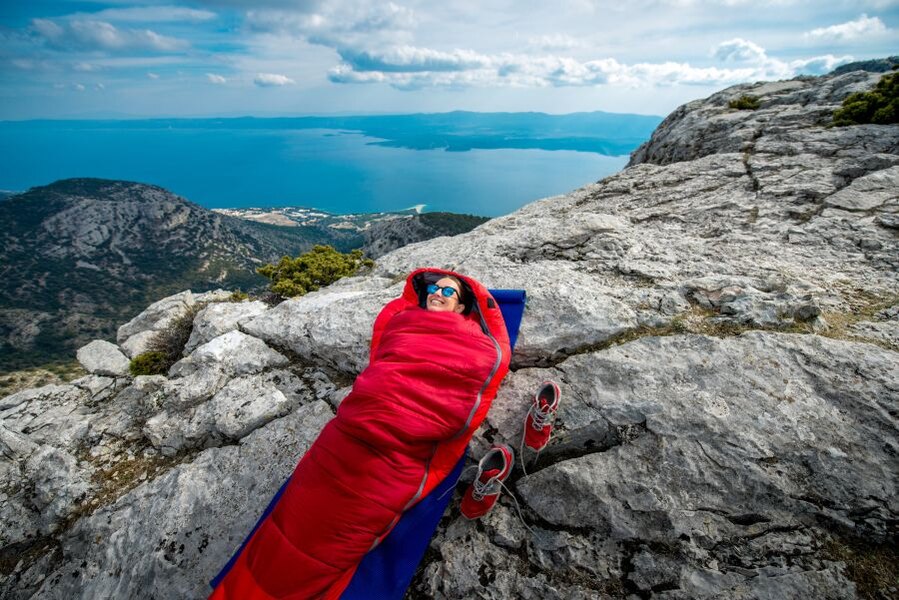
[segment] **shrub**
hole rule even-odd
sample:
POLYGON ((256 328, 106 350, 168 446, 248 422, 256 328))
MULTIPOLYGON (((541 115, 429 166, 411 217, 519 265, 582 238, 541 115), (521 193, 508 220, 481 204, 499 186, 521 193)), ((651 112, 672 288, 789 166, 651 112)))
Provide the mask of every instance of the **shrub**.
POLYGON ((206 304, 199 303, 190 307, 185 313, 173 320, 164 328, 158 331, 148 343, 148 351, 143 353, 132 359, 129 369, 133 376, 141 375, 166 374, 171 366, 181 358, 185 346, 193 330, 193 321, 196 315, 206 304))
POLYGON ((730 109, 747 110, 757 110, 760 106, 760 101, 757 97, 749 95, 743 95, 738 98, 729 102, 728 105, 730 109))
POLYGON ((165 353, 157 351, 148 351, 137 356, 132 359, 129 366, 129 370, 132 376, 166 374, 170 365, 167 357, 165 353))
POLYGON ((184 348, 191 335, 193 327, 193 321, 196 315, 206 304, 198 303, 192 306, 180 316, 174 319, 164 328, 157 332, 155 336, 148 343, 149 350, 163 352, 171 361, 173 365, 181 356, 184 348))
POLYGON ((267 264, 257 269, 257 273, 271 279, 270 290, 283 297, 291 297, 300 296, 330 284, 344 277, 354 275, 360 268, 373 266, 373 261, 363 257, 361 250, 354 250, 349 253, 340 253, 330 246, 316 245, 309 251, 295 258, 283 256, 277 264, 267 264))
POLYGON ((249 299, 249 294, 242 291, 240 289, 233 291, 229 298, 229 302, 242 302, 249 299))
POLYGON ((886 124, 899 123, 899 73, 893 73, 882 77, 874 89, 868 92, 858 92, 851 94, 844 99, 842 107, 834 112, 833 125, 838 126, 845 126, 857 124, 886 124))

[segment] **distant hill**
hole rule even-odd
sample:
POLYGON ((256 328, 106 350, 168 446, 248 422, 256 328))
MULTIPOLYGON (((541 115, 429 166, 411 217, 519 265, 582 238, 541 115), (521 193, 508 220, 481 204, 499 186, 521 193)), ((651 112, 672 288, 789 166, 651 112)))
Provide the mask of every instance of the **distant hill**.
MULTIPOLYGON (((364 218, 357 216, 358 227, 334 227, 319 223, 282 226, 239 218, 205 209, 159 187, 139 183, 93 179, 69 179, 33 189, 0 202, 0 275, 5 283, 0 290, 0 372, 71 359, 76 348, 93 339, 113 339, 116 329, 157 298, 185 289, 203 291, 216 288, 253 290, 263 287, 268 281, 255 273, 255 267, 285 255, 297 255, 317 244, 329 244, 342 251, 364 246, 364 218)), ((458 229, 458 220, 450 217, 429 218, 433 226, 408 231, 404 223, 404 244, 458 229)), ((390 218, 380 226, 383 235, 390 235, 390 218)), ((385 215, 371 215, 371 220, 382 221, 385 215)), ((471 223, 469 230, 483 219, 471 223)))
POLYGON ((490 219, 485 217, 445 212, 419 213, 419 207, 396 212, 382 213, 334 214, 319 210, 302 207, 273 207, 262 208, 212 209, 216 212, 253 221, 288 226, 316 225, 323 226, 349 234, 356 233, 359 237, 358 245, 367 257, 376 258, 405 245, 441 236, 450 236, 465 233, 490 219))
POLYGON ((376 258, 396 249, 412 243, 445 235, 450 236, 467 232, 490 219, 483 217, 442 212, 408 216, 398 219, 376 222, 363 232, 364 241, 363 250, 369 257, 376 258))
POLYGON ((63 124, 70 129, 90 129, 102 125, 104 129, 159 129, 228 130, 239 129, 284 130, 322 129, 359 132, 367 136, 381 139, 370 143, 377 145, 415 149, 444 149, 448 151, 466 151, 474 149, 529 149, 582 151, 611 156, 627 155, 648 138, 663 119, 659 116, 612 113, 598 111, 555 115, 532 112, 510 113, 455 112, 427 114, 258 118, 252 117, 107 120, 40 120, 1 123, 4 129, 45 127, 56 128, 63 124))
POLYGON ((885 58, 867 60, 849 63, 840 66, 833 70, 830 74, 841 74, 856 71, 879 72, 887 72, 899 68, 899 56, 893 56, 885 58))

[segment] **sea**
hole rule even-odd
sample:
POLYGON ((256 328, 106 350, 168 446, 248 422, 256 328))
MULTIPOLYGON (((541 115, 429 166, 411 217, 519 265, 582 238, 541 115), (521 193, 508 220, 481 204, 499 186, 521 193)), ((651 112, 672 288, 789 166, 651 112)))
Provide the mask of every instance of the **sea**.
POLYGON ((565 143, 554 143, 551 149, 529 147, 501 130, 479 135, 476 147, 454 150, 445 145, 446 132, 430 141, 426 130, 418 134, 414 145, 373 136, 363 131, 322 128, 313 123, 304 128, 286 127, 280 122, 255 121, 253 127, 219 121, 194 120, 189 122, 155 123, 119 121, 0 122, 0 190, 22 191, 64 178, 89 177, 126 180, 158 185, 206 208, 237 208, 294 206, 314 208, 339 214, 399 211, 418 206, 429 212, 444 211, 492 217, 507 214, 534 200, 564 193, 620 171, 628 160, 627 154, 605 155, 597 152, 565 149, 565 143))

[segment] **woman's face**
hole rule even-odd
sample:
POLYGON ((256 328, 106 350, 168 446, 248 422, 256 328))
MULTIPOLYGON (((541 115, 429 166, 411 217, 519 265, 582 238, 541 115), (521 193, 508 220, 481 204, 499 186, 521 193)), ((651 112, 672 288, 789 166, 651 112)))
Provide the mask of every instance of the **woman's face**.
POLYGON ((436 282, 437 289, 432 293, 428 294, 426 302, 426 309, 430 311, 449 312, 461 313, 466 307, 459 302, 460 294, 459 286, 454 280, 444 277, 436 282), (450 288, 454 291, 448 296, 444 295, 445 288, 450 288))

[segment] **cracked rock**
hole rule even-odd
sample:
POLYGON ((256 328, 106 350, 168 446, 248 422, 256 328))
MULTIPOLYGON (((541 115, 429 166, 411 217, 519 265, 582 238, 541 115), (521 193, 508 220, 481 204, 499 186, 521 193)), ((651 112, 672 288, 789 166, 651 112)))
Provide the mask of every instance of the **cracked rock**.
POLYGON ((77 350, 77 358, 80 364, 90 373, 103 376, 127 376, 130 361, 115 344, 100 340, 95 340, 77 350))

